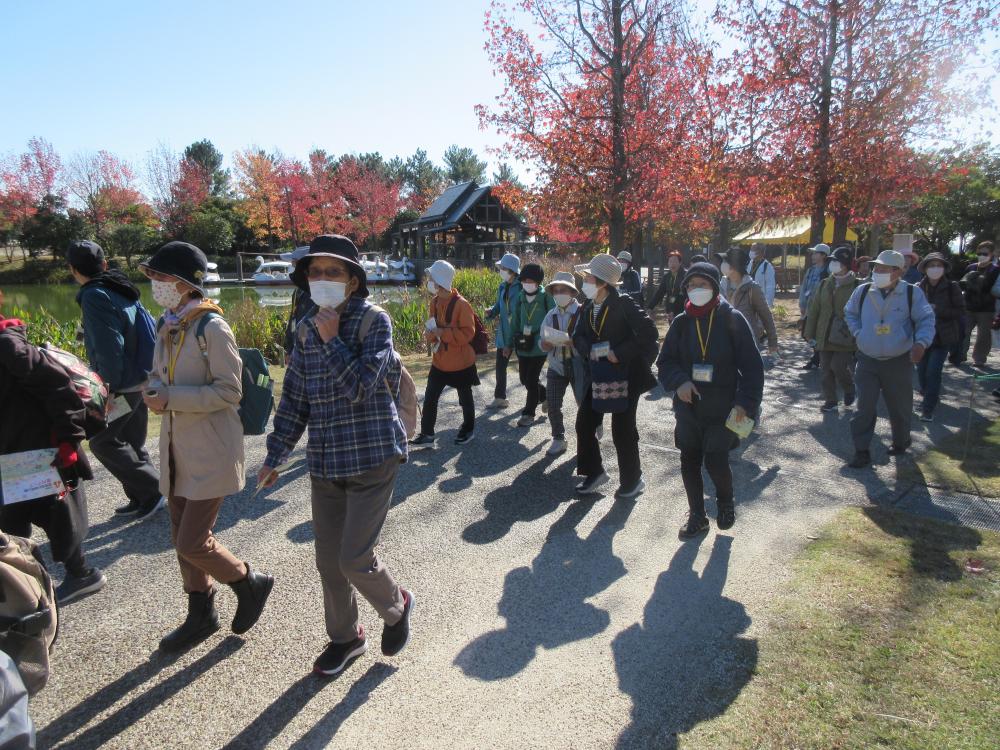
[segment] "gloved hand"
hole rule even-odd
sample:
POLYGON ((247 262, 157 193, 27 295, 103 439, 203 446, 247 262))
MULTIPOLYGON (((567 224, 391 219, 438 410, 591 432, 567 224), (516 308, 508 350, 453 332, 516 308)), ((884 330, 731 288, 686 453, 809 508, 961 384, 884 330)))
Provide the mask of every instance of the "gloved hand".
POLYGON ((52 465, 60 469, 67 469, 72 467, 79 461, 79 457, 76 446, 68 442, 60 442, 58 446, 57 453, 52 465))

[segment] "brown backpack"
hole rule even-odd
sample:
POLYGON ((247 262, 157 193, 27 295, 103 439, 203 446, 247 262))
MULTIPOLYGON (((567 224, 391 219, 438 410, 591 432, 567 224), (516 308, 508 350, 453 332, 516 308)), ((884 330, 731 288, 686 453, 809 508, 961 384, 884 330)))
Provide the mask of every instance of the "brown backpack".
MULTIPOLYGON (((397 408, 397 412, 406 434, 407 439, 412 439, 416 434, 420 413, 416 385, 411 375, 402 363, 398 354, 394 352, 400 367, 400 381, 398 394, 393 393, 387 377, 384 382, 393 398, 397 408)), ((386 311, 375 305, 371 305, 365 313, 359 326, 358 339, 362 342, 366 337, 374 321, 379 314, 386 311)))
POLYGON ((30 540, 0 532, 0 649, 6 652, 16 663, 29 695, 34 695, 46 684, 49 673, 49 654, 58 632, 58 617, 54 587, 40 554, 37 544, 30 540))

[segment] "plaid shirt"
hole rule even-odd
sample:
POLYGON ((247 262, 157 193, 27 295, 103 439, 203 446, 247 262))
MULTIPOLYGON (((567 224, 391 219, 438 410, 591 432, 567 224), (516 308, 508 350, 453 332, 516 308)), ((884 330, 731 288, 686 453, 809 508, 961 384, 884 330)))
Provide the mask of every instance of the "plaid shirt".
POLYGON ((382 464, 394 455, 404 459, 407 455, 407 440, 397 412, 393 394, 399 394, 400 362, 393 349, 390 318, 384 313, 377 316, 363 342, 357 338, 362 319, 370 305, 362 299, 351 297, 341 313, 339 335, 324 344, 310 315, 302 323, 306 332, 294 348, 284 382, 281 400, 274 418, 273 431, 267 438, 267 466, 275 467, 285 462, 308 425, 307 457, 310 474, 321 479, 336 480, 359 475, 382 464))

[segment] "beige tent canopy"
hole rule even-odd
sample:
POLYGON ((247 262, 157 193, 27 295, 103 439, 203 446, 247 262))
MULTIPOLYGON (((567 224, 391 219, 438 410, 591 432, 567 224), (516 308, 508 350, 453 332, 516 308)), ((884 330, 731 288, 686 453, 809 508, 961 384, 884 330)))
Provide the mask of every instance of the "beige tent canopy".
MULTIPOLYGON (((809 240, 811 222, 809 216, 802 216, 779 219, 758 221, 752 228, 737 235, 733 239, 734 243, 743 244, 759 243, 772 245, 795 244, 807 244, 809 240)), ((831 243, 833 238, 834 220, 827 217, 822 240, 826 243, 831 243)), ((853 230, 847 229, 846 240, 854 242, 858 241, 858 236, 853 230)))

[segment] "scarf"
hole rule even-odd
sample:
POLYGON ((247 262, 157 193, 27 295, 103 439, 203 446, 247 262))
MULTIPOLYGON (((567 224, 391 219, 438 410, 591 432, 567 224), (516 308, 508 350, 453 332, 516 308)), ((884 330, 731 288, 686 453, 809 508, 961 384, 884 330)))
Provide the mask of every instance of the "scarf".
POLYGON ((10 327, 24 327, 25 325, 21 320, 14 318, 8 319, 0 318, 0 331, 3 331, 10 327))
POLYGON ((711 301, 701 307, 697 307, 692 304, 689 298, 685 303, 685 314, 696 319, 705 317, 719 305, 720 299, 718 293, 711 301))
POLYGON ((191 300, 182 307, 180 311, 167 310, 164 314, 164 320, 166 325, 171 328, 188 327, 196 320, 207 312, 215 312, 222 316, 223 311, 220 306, 209 300, 202 298, 196 298, 191 300))

